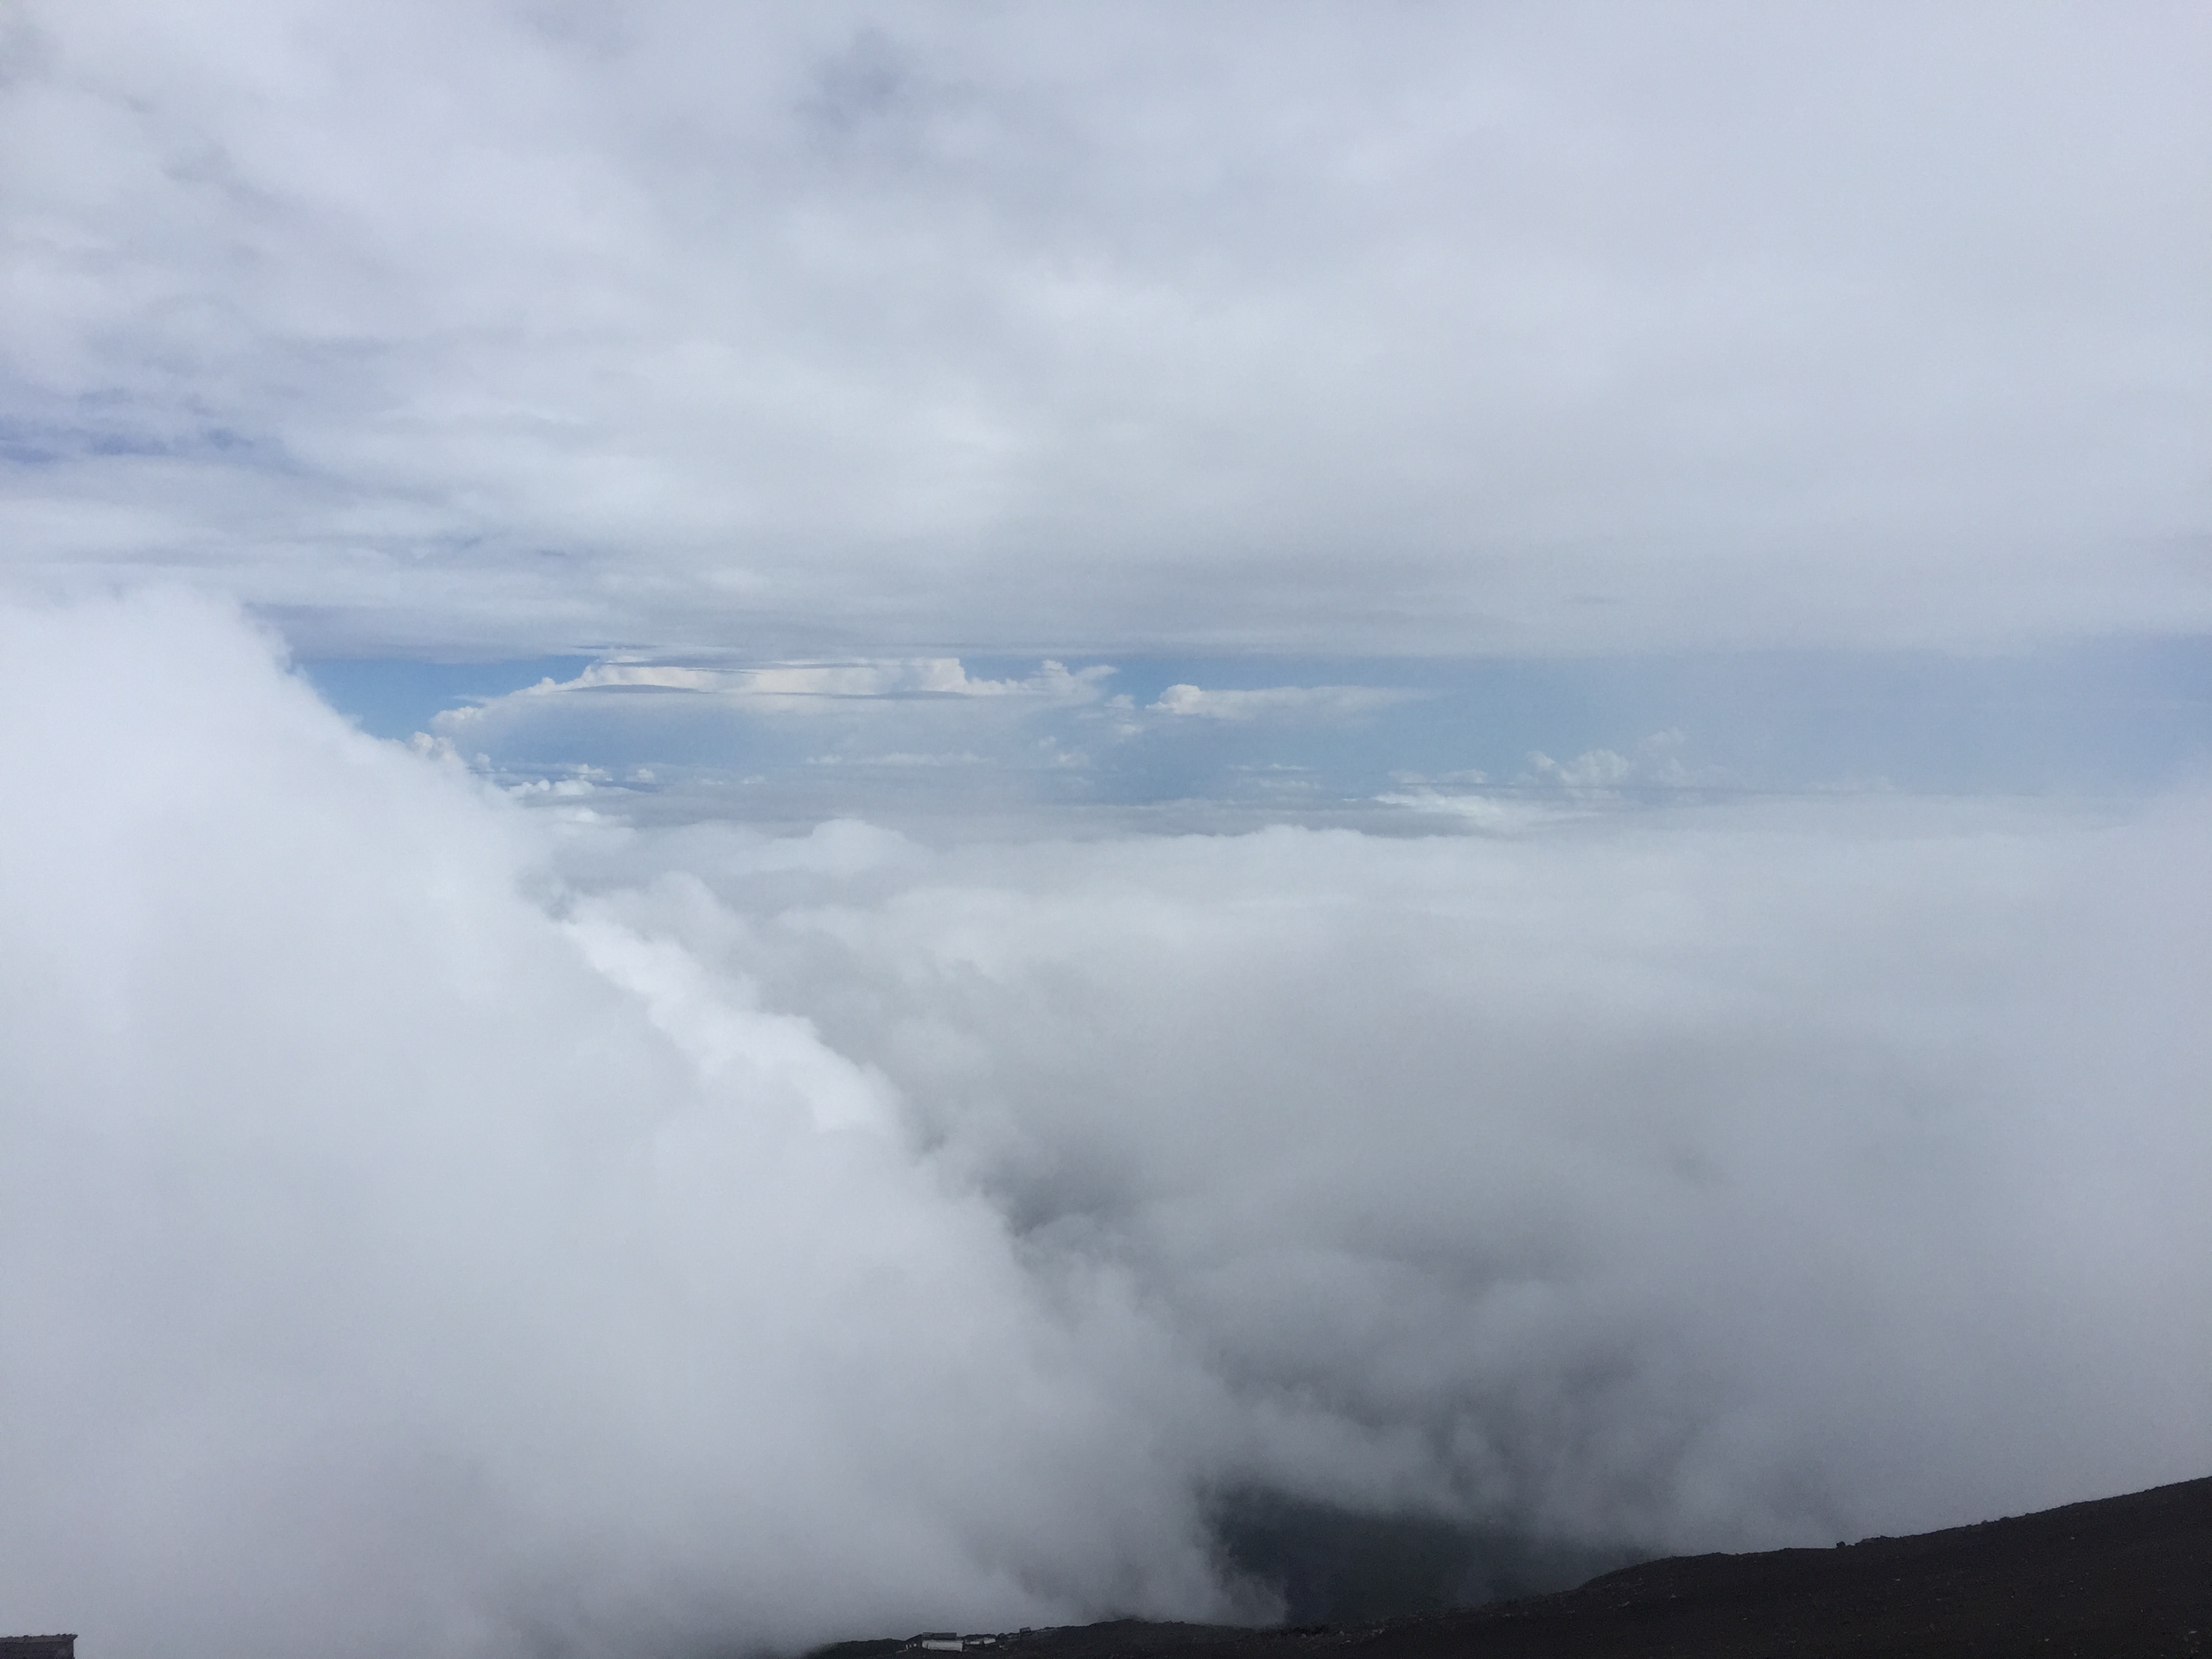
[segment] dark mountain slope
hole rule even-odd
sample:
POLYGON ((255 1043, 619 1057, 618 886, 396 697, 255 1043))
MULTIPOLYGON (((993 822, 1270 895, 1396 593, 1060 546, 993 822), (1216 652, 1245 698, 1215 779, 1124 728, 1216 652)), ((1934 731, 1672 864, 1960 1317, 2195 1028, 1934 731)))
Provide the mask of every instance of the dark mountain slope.
POLYGON ((1846 1547, 1660 1559, 1607 1574, 1560 1594, 1367 1626, 1250 1631, 1124 1622, 1002 1637, 992 1650, 1010 1659, 2212 1659, 2212 1478, 1913 1537, 1868 1539, 1846 1547))
POLYGON ((1476 1659, 1516 1659, 1520 1655, 1764 1659, 1764 1656, 1894 1656, 1896 1659, 1996 1659, 1997 1655, 2096 1656, 2100 1659, 2177 1659, 2212 1651, 2212 1479, 1942 1532, 1866 1540, 1841 1548, 1674 1559, 1626 1568, 1559 1595, 1364 1631, 1346 1638, 1372 1659, 1419 1659, 1447 1654, 1476 1659))

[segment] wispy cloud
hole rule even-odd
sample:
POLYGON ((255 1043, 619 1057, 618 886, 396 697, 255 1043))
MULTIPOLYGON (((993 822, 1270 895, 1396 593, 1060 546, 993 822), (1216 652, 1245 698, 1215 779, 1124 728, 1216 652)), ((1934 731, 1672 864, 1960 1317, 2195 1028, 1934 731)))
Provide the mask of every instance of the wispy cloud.
POLYGON ((1238 722, 1267 720, 1340 721, 1372 714, 1401 703, 1419 700, 1426 694, 1418 690, 1352 685, 1283 686, 1257 689, 1204 689, 1193 684, 1181 684, 1170 686, 1146 708, 1148 712, 1177 717, 1238 722))
MULTIPOLYGON (((1098 665, 1072 672, 1057 661, 1046 660, 1033 674, 1018 679, 973 678, 957 658, 937 658, 831 663, 799 663, 726 669, 652 662, 605 661, 594 664, 566 682, 548 678, 509 696, 543 699, 602 691, 663 691, 710 696, 796 714, 814 708, 876 699, 1010 697, 1061 703, 1082 703, 1098 700, 1113 668, 1098 665)), ((446 716, 448 725, 465 725, 473 716, 466 708, 446 716)))

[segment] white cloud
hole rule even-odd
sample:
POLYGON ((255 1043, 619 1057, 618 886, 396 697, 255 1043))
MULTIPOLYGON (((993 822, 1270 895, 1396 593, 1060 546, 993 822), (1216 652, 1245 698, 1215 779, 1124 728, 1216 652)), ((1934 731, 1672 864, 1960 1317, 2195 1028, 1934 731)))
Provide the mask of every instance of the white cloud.
MULTIPOLYGON (((803 888, 753 878, 749 842, 686 841, 678 857, 717 894, 715 908, 680 912, 635 887, 603 901, 639 929, 719 927, 723 961, 891 1078, 946 1156, 993 1192, 1042 1259, 1115 1260, 1234 1391, 1254 1476, 1337 1501, 1488 1504, 1594 1535, 1625 1532, 1705 1548, 1905 1530, 2189 1474, 2210 1454, 2192 1380, 2212 1357, 2205 1225, 2185 1176, 2212 1147, 2192 1092, 2207 1042, 2190 1008, 2212 889, 2176 861, 2208 810, 2194 799, 2126 824, 1983 806, 1827 803, 1606 820, 1510 838, 1383 839, 1330 831, 957 848, 803 888), (1329 1401, 1328 1423, 1274 1419, 1292 1401, 1329 1401)), ((649 843, 631 843, 622 877, 624 888, 658 862, 649 843)))
MULTIPOLYGON (((15 1627, 86 1628, 109 1656, 690 1651, 1136 1610, 1224 1614, 1203 1505, 1235 1485, 1692 1548, 1899 1531, 2203 1472, 2212 1341, 2205 799, 2090 815, 1923 800, 1599 810, 1727 781, 1608 712, 1494 744, 1485 713, 1382 756, 1387 688, 1310 684, 1104 696, 1109 670, 1063 663, 1304 653, 1297 680, 1365 657, 1677 653, 1994 645, 2212 628, 2206 580, 2208 27, 2197 9, 1286 8, 928 8, 483 0, 23 0, 0 16, 0 1609, 15 1627), (245 603, 302 653, 594 654, 586 672, 441 715, 412 752, 351 732, 207 594, 245 603), (1402 763, 1388 836, 1340 830, 1148 836, 1001 809, 1236 784, 1246 802, 1402 763), (702 775, 803 833, 675 820, 702 775), (876 799, 950 804, 929 834, 852 821, 876 799)), ((1984 733, 1963 719, 1917 776, 1951 776, 1984 733)), ((2190 666, 2119 681, 2187 702, 2190 666)))
POLYGON ((1264 719, 1340 720, 1372 714, 1422 696, 1420 691, 1355 685, 1290 686, 1243 690, 1208 690, 1184 683, 1168 687, 1147 709, 1169 715, 1239 722, 1264 719))
POLYGON ((1486 794, 1454 793, 1428 787, 1389 791, 1375 797, 1379 804, 1456 819, 1484 830, 1509 833, 1529 829, 1553 821, 1559 815, 1556 808, 1486 794))
POLYGON ((860 764, 907 768, 968 767, 990 764, 985 757, 970 752, 921 754, 892 751, 858 756, 831 754, 807 757, 808 765, 834 766, 860 764))
MULTIPOLYGON (((1435 777, 1406 774, 1393 780, 1410 787, 1376 796, 1379 804, 1460 819, 1486 830, 1510 832, 1558 820, 1563 811, 1579 811, 1649 800, 1698 797, 1740 792, 1741 781, 1723 767, 1691 764, 1683 755, 1688 739, 1680 729, 1670 728, 1646 736, 1627 754, 1607 748, 1588 750, 1563 763, 1539 750, 1528 755, 1528 767, 1508 783, 1492 784, 1480 772, 1435 777), (1452 783, 1488 786, 1475 793, 1454 793, 1436 786, 1452 783)), ((1856 792, 1872 787, 1863 782, 1849 786, 1856 792)))
MULTIPOLYGON (((957 658, 825 664, 800 663, 728 669, 611 660, 593 664, 570 681, 546 680, 511 696, 540 697, 603 690, 693 692, 770 707, 780 713, 798 713, 854 700, 924 697, 1019 697, 1071 703, 1091 702, 1102 696, 1101 684, 1114 670, 1096 665, 1072 672, 1058 661, 1046 660, 1033 674, 1020 679, 981 679, 970 677, 957 658)), ((471 710, 454 710, 452 719, 465 723, 471 710)))
MULTIPOLYGON (((1206 1380, 1178 1367, 1104 1265, 1043 1291, 1026 1276, 996 1215, 904 1140, 894 1086, 666 933, 642 935, 599 911, 553 915, 544 829, 453 770, 351 732, 238 628, 192 605, 150 600, 51 616, 0 611, 9 800, 0 828, 0 1322, 1 1487, 0 1600, 13 1624, 86 1630, 109 1655, 519 1654, 553 1645, 668 1651, 708 1638, 784 1644, 923 1621, 1039 1622, 1107 1605, 1218 1609, 1188 1487, 1185 1434, 1209 1413, 1206 1380)), ((805 866, 829 871, 883 857, 864 830, 817 836, 805 866)))
MULTIPOLYGON (((1073 670, 1048 659, 1028 674, 995 678, 970 674, 959 659, 939 658, 731 666, 614 660, 595 663, 568 680, 551 680, 434 715, 432 736, 493 775, 538 778, 549 767, 573 771, 574 756, 586 753, 630 781, 664 761, 711 778, 715 787, 768 768, 823 816, 852 805, 817 801, 808 771, 836 767, 881 778, 896 772, 919 783, 928 772, 986 770, 997 786, 1019 790, 1024 780, 1086 763, 1082 750, 1063 750, 1046 729, 1098 703, 1113 670, 1101 665, 1073 670)), ((948 804, 968 805, 973 795, 964 786, 948 804)))
POLYGON ((15 583, 97 592, 155 569, 246 597, 319 648, 746 648, 763 658, 951 649, 1111 654, 1134 647, 1435 653, 1959 642, 2212 625, 2200 564, 2207 397, 2204 23, 2194 9, 2003 10, 1878 4, 1822 15, 1713 9, 1297 10, 1259 31, 1236 5, 1057 8, 998 15, 828 3, 795 11, 660 0, 622 8, 290 0, 234 11, 169 0, 34 0, 16 9, 0 113, 9 150, 1 527, 15 583))
POLYGON ((781 838, 722 822, 652 831, 617 816, 534 817, 453 768, 349 732, 233 623, 175 599, 0 617, 7 806, 0 819, 1 1285, 0 1601, 32 1626, 91 1622, 112 1655, 655 1650, 1139 1609, 1224 1612, 1199 1522, 1204 1495, 1234 1483, 1696 1548, 1929 1526, 2198 1473, 2211 1453, 2201 1388, 2212 1360, 2212 1226, 2200 1197, 2212 907, 2198 797, 2116 819, 1997 806, 1856 802, 1595 819, 1508 839, 1273 830, 1255 835, 923 842, 848 821, 781 838))
POLYGON ((1564 763, 1538 750, 1528 755, 1528 769, 1516 778, 1516 787, 1559 791, 1572 798, 1590 802, 1616 799, 1625 792, 1723 790, 1738 781, 1725 769, 1692 766, 1682 757, 1686 737, 1680 730, 1670 728, 1645 737, 1629 755, 1608 749, 1589 750, 1564 763))
MULTIPOLYGON (((2203 804, 2134 828, 1923 809, 1746 813, 1558 840, 1395 842, 1309 832, 949 855, 872 902, 750 907, 740 878, 724 888, 749 925, 743 959, 778 1000, 811 1010, 836 1042, 878 1063, 1039 1237, 1140 1263, 1149 1289, 1255 1400, 1316 1397, 1414 1438, 1419 1455, 1394 1465, 1382 1443, 1338 1475, 1340 1495, 1432 1482, 1707 1544, 1957 1518, 2191 1470, 2209 1452, 2185 1379, 2212 1337, 2191 1254, 2204 1234, 2179 1173, 2206 1149, 2189 1083, 2205 1046, 2186 1009, 2207 888, 2172 862, 2203 816, 2203 804), (2140 1439, 2114 1421, 2142 1411, 2163 1425, 2140 1439)), ((1329 1478, 1287 1452, 1277 1477, 1329 1478)))

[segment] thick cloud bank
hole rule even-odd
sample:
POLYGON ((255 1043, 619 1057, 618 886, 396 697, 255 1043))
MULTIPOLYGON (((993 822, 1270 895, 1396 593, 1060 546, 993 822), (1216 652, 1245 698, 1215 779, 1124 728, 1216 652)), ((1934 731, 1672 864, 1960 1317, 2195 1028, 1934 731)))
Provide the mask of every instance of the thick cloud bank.
POLYGON ((1039 1283, 1022 1273, 997 1217, 902 1149, 887 1085, 665 945, 556 915, 520 815, 488 809, 465 781, 349 731, 234 627, 192 609, 144 605, 6 621, 8 824, 0 865, 4 1158, 0 1624, 97 1630, 102 1654, 499 1653, 621 1629, 625 1652, 702 1632, 788 1640, 875 1620, 1038 1619, 1100 1604, 1212 1606, 1176 1429, 1194 1401, 1108 1273, 1039 1283))
POLYGON ((1493 839, 1311 833, 929 848, 856 823, 780 842, 723 824, 656 832, 517 809, 457 770, 351 732, 233 620, 185 600, 0 614, 0 746, 9 781, 0 853, 0 1624, 98 1631, 102 1655, 636 1652, 1148 1609, 1221 1615, 1257 1605, 1216 1570, 1208 1506, 1236 1489, 1666 1546, 1769 1543, 1930 1524, 2191 1474, 2212 1465, 2212 1127, 2202 1108, 2212 917, 2201 800, 2109 821, 1918 806, 1625 819, 1493 839))

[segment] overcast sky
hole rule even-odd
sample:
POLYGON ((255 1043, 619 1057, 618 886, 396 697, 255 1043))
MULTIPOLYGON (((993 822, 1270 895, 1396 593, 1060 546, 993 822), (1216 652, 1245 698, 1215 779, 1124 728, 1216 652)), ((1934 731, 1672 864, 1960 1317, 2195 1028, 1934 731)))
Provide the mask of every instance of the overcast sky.
POLYGON ((103 1659, 658 1659, 1129 1613, 1265 1620, 1299 1605, 1283 1565, 1232 1554, 1237 1506, 1449 1540, 1442 1595, 1496 1590, 1498 1566, 1912 1532, 2212 1470, 2211 1117, 2212 860, 2212 22, 2199 4, 583 4, 580 0, 0 0, 0 1629, 77 1629, 103 1659))
POLYGON ((32 2, 7 14, 7 557, 30 586, 74 590, 159 570, 240 595, 311 653, 937 650, 1561 653, 1705 646, 1989 644, 2208 627, 2208 293, 2212 293, 2212 27, 2196 5, 763 5, 32 2))

